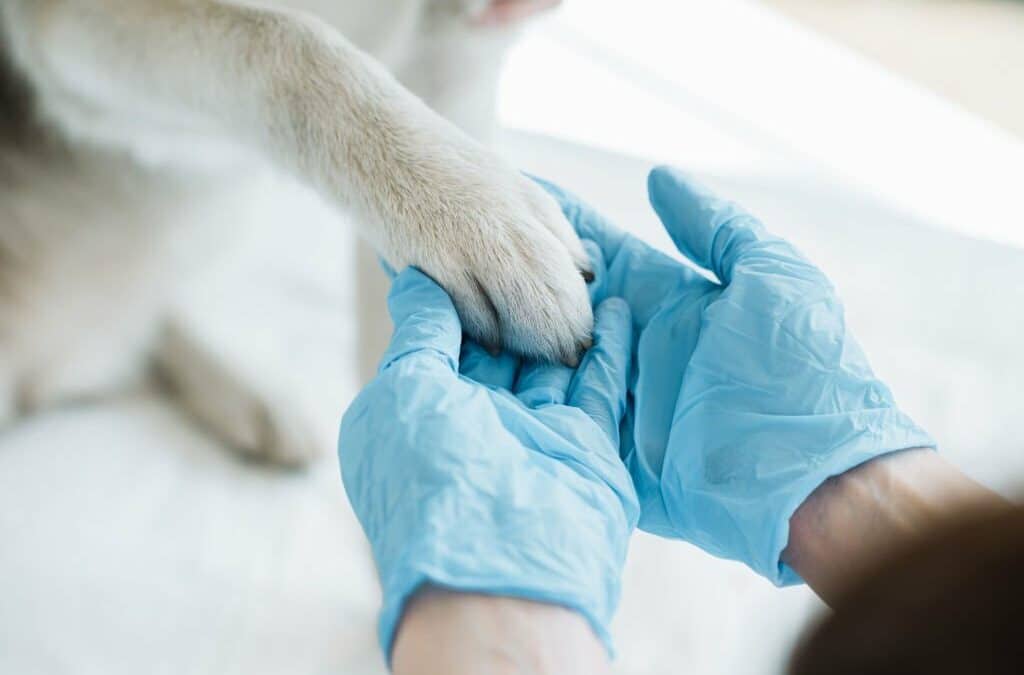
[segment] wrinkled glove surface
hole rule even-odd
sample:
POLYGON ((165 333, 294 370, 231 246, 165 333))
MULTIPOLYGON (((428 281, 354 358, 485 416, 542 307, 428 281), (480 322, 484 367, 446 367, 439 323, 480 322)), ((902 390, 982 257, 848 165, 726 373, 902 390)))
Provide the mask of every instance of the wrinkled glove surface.
POLYGON ((405 603, 424 583, 461 591, 513 596, 563 605, 580 612, 610 649, 608 625, 617 604, 628 539, 640 512, 632 482, 618 455, 618 431, 626 400, 631 324, 628 306, 618 298, 605 301, 597 308, 594 344, 576 371, 560 365, 522 364, 509 355, 492 356, 473 343, 462 344, 462 330, 453 305, 443 290, 419 271, 409 268, 395 278, 388 302, 395 328, 392 340, 375 380, 358 396, 344 416, 339 439, 339 456, 344 484, 352 506, 372 546, 384 596, 379 628, 383 650, 388 657, 405 603))
POLYGON ((630 306, 634 324, 634 364, 620 448, 641 500, 640 527, 656 534, 689 541, 718 556, 742 561, 777 584, 796 583, 800 578, 779 560, 789 536, 789 519, 804 500, 825 480, 880 455, 903 449, 934 446, 933 440, 897 407, 891 392, 876 376, 846 325, 843 306, 827 277, 787 242, 767 232, 758 220, 733 203, 718 198, 669 168, 658 168, 649 175, 649 200, 681 254, 716 275, 718 284, 609 224, 603 217, 557 186, 540 181, 558 200, 581 237, 597 242, 607 266, 596 295, 623 297, 630 306))

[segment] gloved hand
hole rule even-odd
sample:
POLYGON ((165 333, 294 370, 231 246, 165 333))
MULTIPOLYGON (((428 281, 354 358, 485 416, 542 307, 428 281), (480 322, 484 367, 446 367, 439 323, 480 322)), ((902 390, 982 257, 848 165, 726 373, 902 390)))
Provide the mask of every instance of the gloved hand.
POLYGON ((664 536, 687 540, 718 556, 740 560, 777 584, 796 583, 800 578, 779 560, 789 538, 789 519, 808 496, 827 479, 884 453, 916 447, 933 447, 934 441, 897 408, 891 392, 875 375, 845 323, 843 307, 827 277, 785 241, 768 233, 753 216, 691 183, 669 168, 658 168, 649 175, 649 199, 680 252, 697 265, 713 272, 722 283, 715 283, 621 231, 562 189, 540 181, 557 199, 582 238, 596 241, 608 264, 598 293, 624 297, 633 312, 636 360, 630 385, 631 402, 622 428, 621 454, 631 473, 641 501, 640 528, 664 536))
POLYGON ((618 426, 625 407, 631 324, 628 306, 619 299, 606 300, 596 311, 595 342, 576 371, 560 365, 520 364, 510 356, 492 357, 475 344, 461 346, 462 330, 451 300, 439 286, 417 270, 408 269, 395 278, 388 301, 395 332, 376 379, 359 395, 344 416, 339 439, 339 457, 346 492, 372 546, 384 595, 379 628, 383 650, 388 657, 405 602, 424 583, 456 590, 511 596, 564 605, 581 613, 610 648, 608 625, 618 601, 628 538, 640 511, 630 478, 618 455, 618 426))

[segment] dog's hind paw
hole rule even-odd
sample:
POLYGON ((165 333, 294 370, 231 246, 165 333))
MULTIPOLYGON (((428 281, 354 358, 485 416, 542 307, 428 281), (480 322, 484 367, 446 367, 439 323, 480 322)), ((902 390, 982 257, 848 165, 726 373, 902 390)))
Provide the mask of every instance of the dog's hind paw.
POLYGON ((246 367, 245 361, 236 361, 227 349, 217 346, 180 323, 171 321, 166 327, 158 346, 157 365, 163 380, 179 403, 216 438, 246 458, 286 466, 302 466, 323 455, 331 446, 330 439, 323 438, 304 407, 284 390, 262 376, 259 367, 246 367))

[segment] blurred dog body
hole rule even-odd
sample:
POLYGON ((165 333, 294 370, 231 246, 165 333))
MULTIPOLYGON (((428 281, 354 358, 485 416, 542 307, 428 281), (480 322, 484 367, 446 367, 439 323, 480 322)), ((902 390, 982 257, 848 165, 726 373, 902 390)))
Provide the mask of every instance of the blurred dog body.
POLYGON ((569 361, 587 341, 591 312, 579 271, 587 266, 583 249, 551 200, 419 100, 478 138, 489 134, 499 66, 515 30, 478 27, 474 16, 553 3, 527 0, 282 0, 267 7, 215 0, 3 0, 0 11, 0 288, 0 423, 36 409, 117 389, 142 374, 155 359, 180 392, 180 401, 225 441, 252 455, 282 462, 301 462, 318 450, 301 423, 302 412, 219 364, 210 351, 168 320, 168 308, 181 284, 246 229, 263 225, 254 192, 265 189, 268 172, 287 172, 337 205, 352 210, 371 244, 393 265, 419 264, 450 291, 470 332, 484 341, 569 361))

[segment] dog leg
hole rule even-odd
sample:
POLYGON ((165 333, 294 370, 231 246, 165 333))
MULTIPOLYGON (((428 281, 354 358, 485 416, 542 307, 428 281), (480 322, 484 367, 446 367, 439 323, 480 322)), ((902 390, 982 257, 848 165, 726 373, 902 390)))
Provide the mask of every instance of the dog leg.
POLYGON ((426 13, 421 19, 422 25, 410 39, 411 45, 406 51, 408 58, 396 64, 396 74, 400 81, 428 104, 430 108, 482 143, 491 145, 496 131, 498 87, 505 54, 518 36, 519 28, 483 29, 466 20, 467 10, 460 13, 435 11, 426 13))
POLYGON ((364 235, 395 269, 417 265, 450 291, 468 333, 488 345, 509 347, 524 354, 575 363, 591 337, 592 315, 583 276, 589 273, 589 260, 573 229, 549 195, 426 107, 380 66, 323 23, 301 14, 277 12, 210 0, 7 0, 1 5, 14 58, 35 84, 44 110, 70 133, 113 144, 127 137, 146 140, 147 157, 192 157, 208 146, 207 139, 225 138, 261 151, 336 202, 353 206, 364 224, 364 235))

